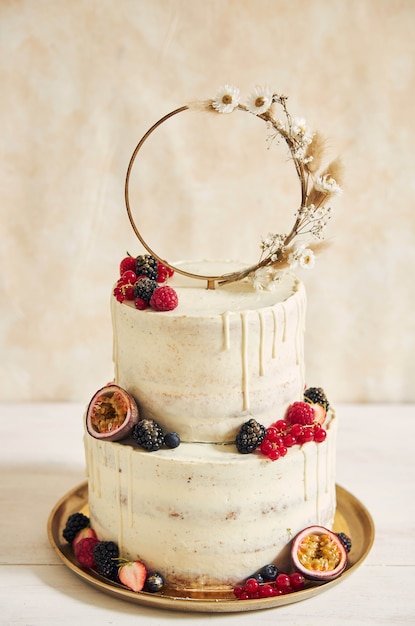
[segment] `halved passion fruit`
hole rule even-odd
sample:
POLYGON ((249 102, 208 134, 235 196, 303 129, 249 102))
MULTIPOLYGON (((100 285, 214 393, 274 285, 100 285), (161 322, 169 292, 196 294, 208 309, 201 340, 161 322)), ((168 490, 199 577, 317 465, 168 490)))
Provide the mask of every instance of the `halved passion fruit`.
POLYGON ((87 430, 90 435, 98 439, 104 439, 110 441, 118 441, 128 436, 139 417, 138 409, 134 398, 123 389, 115 384, 110 384, 97 391, 91 400, 87 410, 86 421, 87 430))
POLYGON ((348 560, 348 554, 342 542, 336 534, 328 529, 321 526, 313 526, 305 529, 296 535, 292 543, 291 554, 294 567, 308 579, 322 581, 329 581, 339 576, 345 570, 348 560))

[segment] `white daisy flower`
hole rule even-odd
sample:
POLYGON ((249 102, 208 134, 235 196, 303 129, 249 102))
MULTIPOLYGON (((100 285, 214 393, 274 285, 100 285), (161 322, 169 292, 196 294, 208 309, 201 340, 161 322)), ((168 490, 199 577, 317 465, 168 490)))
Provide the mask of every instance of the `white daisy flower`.
POLYGON ((255 271, 252 277, 252 282, 255 290, 260 291, 264 290, 273 291, 276 287, 281 278, 281 272, 269 267, 261 267, 255 271))
POLYGON ((240 101, 240 90, 236 87, 229 85, 224 86, 220 87, 213 101, 212 105, 215 110, 221 113, 231 113, 238 105, 240 101))
POLYGON ((327 174, 323 176, 316 177, 314 184, 317 191, 326 192, 333 194, 338 194, 342 193, 341 187, 337 183, 334 178, 327 174))
POLYGON ((299 263, 301 268, 306 269, 310 269, 314 266, 315 262, 315 257, 314 253, 311 249, 307 248, 306 248, 301 251, 299 258, 299 263))
POLYGON ((256 115, 260 115, 266 112, 270 107, 272 103, 273 99, 273 94, 271 90, 267 87, 264 88, 257 86, 249 95, 247 99, 246 106, 250 112, 256 115))
POLYGON ((308 127, 305 118, 294 118, 292 122, 292 135, 304 144, 308 145, 312 142, 313 134, 308 127))

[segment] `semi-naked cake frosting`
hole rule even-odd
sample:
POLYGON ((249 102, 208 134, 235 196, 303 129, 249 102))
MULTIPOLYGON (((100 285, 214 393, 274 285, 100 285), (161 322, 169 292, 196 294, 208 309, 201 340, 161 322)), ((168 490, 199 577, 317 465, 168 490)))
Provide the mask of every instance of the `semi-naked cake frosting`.
MULTIPOLYGON (((307 563, 299 568, 312 578, 318 568, 320 580, 340 573, 347 562, 346 548, 335 548, 342 543, 336 533, 332 532, 336 507, 335 458, 337 419, 321 387, 307 387, 304 368, 305 289, 293 272, 298 267, 306 269, 313 267, 315 254, 322 250, 325 228, 332 215, 331 200, 340 191, 341 162, 337 159, 326 163, 323 136, 309 128, 304 120, 288 113, 286 96, 258 86, 243 101, 239 88, 225 84, 213 98, 187 104, 165 115, 144 134, 134 151, 127 169, 125 196, 127 212, 133 230, 149 254, 123 258, 111 300, 115 381, 95 394, 87 410, 85 441, 88 488, 89 522, 98 542, 93 554, 96 571, 137 591, 158 592, 164 585, 183 594, 217 594, 217 589, 233 589, 236 597, 254 592, 248 578, 260 570, 268 572, 299 566, 299 536, 313 528, 321 529, 305 545, 307 563), (268 147, 284 146, 300 184, 299 204, 294 210, 293 225, 283 233, 273 232, 261 239, 259 260, 253 265, 208 261, 171 263, 162 261, 143 238, 130 205, 129 184, 132 168, 142 145, 161 124, 188 110, 209 116, 250 115, 267 132, 268 147), (132 585, 125 571, 109 572, 118 553, 137 572, 153 573, 132 585)), ((241 207, 240 220, 253 219, 247 208, 241 207)), ((281 589, 263 587, 261 593, 288 592, 281 589)))
MULTIPOLYGON (((304 330, 306 299, 303 284, 291 273, 284 273, 270 290, 255 290, 250 281, 240 281, 207 289, 205 282, 176 273, 171 283, 178 295, 179 307, 171 311, 138 310, 129 302, 119 302, 112 296, 111 305, 114 333, 115 382, 137 400, 141 418, 155 419, 165 432, 176 431, 182 442, 176 449, 164 448, 151 452, 141 449, 128 439, 121 442, 103 441, 85 434, 85 447, 89 486, 89 507, 91 524, 99 538, 116 542, 124 558, 142 560, 148 568, 161 572, 168 586, 190 590, 213 590, 234 585, 265 564, 273 562, 283 563, 290 539, 305 527, 315 524, 331 528, 335 512, 335 456, 336 418, 330 410, 325 425, 327 436, 323 442, 290 447, 286 455, 275 462, 260 454, 240 454, 235 445, 236 433, 250 417, 267 427, 283 418, 288 405, 303 399, 304 383, 304 330)), ((186 270, 203 275, 215 275, 234 270, 234 265, 201 262, 186 265, 186 270)))
MULTIPOLYGON (((111 305, 114 333, 115 382, 139 400, 141 415, 160 421, 164 428, 179 432, 182 442, 233 442, 238 429, 250 414, 267 427, 278 415, 282 415, 289 404, 301 397, 304 386, 304 330, 306 303, 305 291, 301 282, 292 274, 285 274, 272 291, 256 291, 249 282, 238 282, 207 290, 205 281, 192 279, 177 273, 169 284, 178 292, 180 306, 172 311, 157 313, 149 309, 138 313, 132 302, 121 305, 112 295, 111 305)), ((200 275, 231 272, 236 264, 204 261, 184 264, 187 270, 200 275)))

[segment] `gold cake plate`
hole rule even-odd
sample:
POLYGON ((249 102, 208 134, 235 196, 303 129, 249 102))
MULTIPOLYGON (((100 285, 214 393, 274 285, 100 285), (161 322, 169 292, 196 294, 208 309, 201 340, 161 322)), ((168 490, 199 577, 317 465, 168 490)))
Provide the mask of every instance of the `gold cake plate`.
POLYGON ((84 581, 99 590, 118 599, 150 607, 189 612, 221 612, 225 613, 249 611, 273 608, 305 600, 328 590, 346 578, 361 564, 368 554, 374 541, 374 525, 371 515, 358 499, 340 486, 336 485, 337 505, 334 527, 335 532, 344 532, 351 536, 353 544, 349 556, 348 566, 341 576, 330 582, 314 584, 299 591, 284 595, 267 598, 240 600, 236 599, 231 591, 222 591, 198 592, 164 588, 162 592, 154 594, 143 592, 134 592, 97 574, 94 570, 82 568, 77 562, 71 547, 61 536, 69 515, 76 512, 88 513, 88 484, 84 482, 70 491, 58 501, 50 514, 47 527, 49 542, 65 565, 84 581))

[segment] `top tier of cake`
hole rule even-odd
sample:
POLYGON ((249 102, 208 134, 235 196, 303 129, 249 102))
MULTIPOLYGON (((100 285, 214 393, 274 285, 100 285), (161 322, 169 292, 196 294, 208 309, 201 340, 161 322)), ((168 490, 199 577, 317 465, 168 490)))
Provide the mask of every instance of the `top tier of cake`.
MULTIPOLYGON (((177 431, 183 442, 233 442, 241 424, 251 417, 266 426, 283 417, 286 407, 291 403, 302 398, 304 386, 304 328, 306 301, 303 284, 293 274, 284 274, 272 290, 255 290, 250 282, 242 281, 207 289, 205 281, 190 278, 176 272, 170 283, 178 293, 179 305, 174 311, 159 312, 149 309, 138 312, 130 302, 118 303, 113 295, 111 305, 114 334, 114 348, 115 382, 129 392, 138 402, 141 416, 154 419, 167 431, 177 431)), ((240 264, 207 262, 185 263, 185 271, 204 276, 214 276, 234 271, 240 264)))

